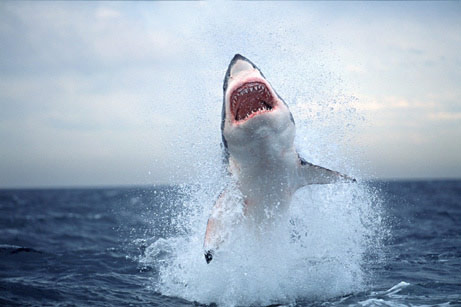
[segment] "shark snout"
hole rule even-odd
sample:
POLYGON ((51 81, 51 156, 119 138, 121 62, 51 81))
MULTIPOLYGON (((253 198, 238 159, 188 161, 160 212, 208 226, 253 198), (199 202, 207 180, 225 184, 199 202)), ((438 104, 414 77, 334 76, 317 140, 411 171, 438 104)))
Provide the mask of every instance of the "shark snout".
POLYGON ((242 56, 238 57, 240 55, 236 55, 237 58, 236 60, 231 67, 230 74, 230 78, 234 78, 242 74, 249 73, 253 72, 255 69, 253 65, 245 59, 242 56))

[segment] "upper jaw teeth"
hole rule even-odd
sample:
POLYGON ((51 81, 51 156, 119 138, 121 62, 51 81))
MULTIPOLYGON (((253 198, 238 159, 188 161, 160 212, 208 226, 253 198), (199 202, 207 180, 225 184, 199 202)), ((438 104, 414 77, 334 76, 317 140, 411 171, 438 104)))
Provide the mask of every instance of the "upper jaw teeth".
POLYGON ((263 91, 267 93, 269 93, 268 89, 264 86, 260 84, 257 84, 250 87, 247 87, 241 90, 236 94, 239 95, 245 94, 249 92, 258 91, 262 93, 263 91))
POLYGON ((261 94, 264 93, 268 95, 270 95, 270 93, 268 89, 264 86, 260 84, 257 84, 250 87, 247 87, 239 90, 232 98, 232 102, 236 102, 238 97, 245 95, 251 92, 256 91, 260 92, 261 94))

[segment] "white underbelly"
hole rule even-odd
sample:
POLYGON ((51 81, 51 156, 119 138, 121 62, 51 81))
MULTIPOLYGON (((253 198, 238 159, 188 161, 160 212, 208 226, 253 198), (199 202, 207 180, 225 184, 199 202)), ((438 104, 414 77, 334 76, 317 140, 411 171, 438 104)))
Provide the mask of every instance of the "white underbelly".
POLYGON ((243 197, 244 201, 245 212, 248 217, 256 219, 259 221, 266 219, 270 220, 286 211, 291 201, 292 195, 294 191, 292 173, 286 166, 277 168, 265 168, 260 171, 245 174, 240 176, 238 185, 243 197))

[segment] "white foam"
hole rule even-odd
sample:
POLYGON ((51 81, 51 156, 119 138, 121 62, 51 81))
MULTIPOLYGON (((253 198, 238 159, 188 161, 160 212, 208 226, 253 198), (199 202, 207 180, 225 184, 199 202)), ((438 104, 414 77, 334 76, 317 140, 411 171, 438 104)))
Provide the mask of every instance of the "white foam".
POLYGON ((296 192, 289 214, 270 227, 260 228, 248 227, 252 222, 244 220, 240 225, 236 225, 229 238, 221 247, 210 264, 206 264, 202 246, 207 217, 213 198, 214 187, 202 184, 193 194, 191 200, 185 203, 187 214, 177 213, 175 224, 181 225, 183 235, 160 239, 148 246, 141 261, 155 266, 159 273, 158 277, 153 280, 155 290, 163 294, 203 303, 216 303, 220 305, 237 305, 287 303, 293 302, 298 298, 329 298, 363 289, 366 275, 362 268, 364 255, 370 247, 377 225, 374 221, 376 214, 375 209, 367 190, 363 186, 346 184, 308 187, 296 192))

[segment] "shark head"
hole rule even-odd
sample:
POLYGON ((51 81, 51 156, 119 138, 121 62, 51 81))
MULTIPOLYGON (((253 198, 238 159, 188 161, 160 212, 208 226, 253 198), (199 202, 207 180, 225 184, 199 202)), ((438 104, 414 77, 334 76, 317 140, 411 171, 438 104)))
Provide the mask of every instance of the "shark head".
POLYGON ((293 117, 287 105, 271 86, 257 66, 240 54, 236 54, 231 61, 226 72, 223 87, 223 95, 222 122, 221 126, 224 149, 226 159, 233 154, 243 153, 247 155, 252 144, 261 147, 262 142, 269 143, 275 146, 291 146, 295 132, 295 127, 293 117))

